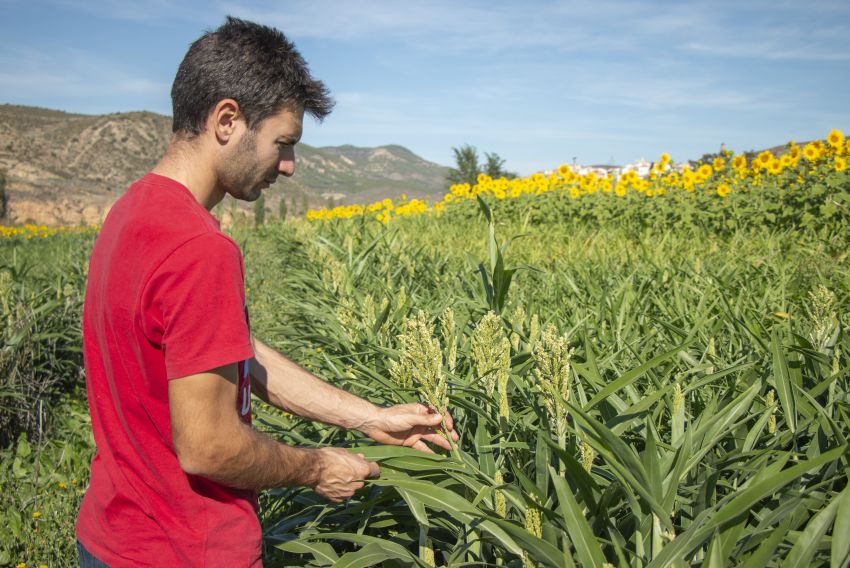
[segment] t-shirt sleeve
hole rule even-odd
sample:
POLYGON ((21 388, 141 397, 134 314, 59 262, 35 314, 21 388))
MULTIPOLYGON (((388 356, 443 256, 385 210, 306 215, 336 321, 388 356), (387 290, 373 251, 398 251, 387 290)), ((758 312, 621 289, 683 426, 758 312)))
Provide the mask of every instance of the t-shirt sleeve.
POLYGON ((178 247, 155 269, 143 291, 140 305, 143 327, 149 340, 160 345, 163 351, 168 380, 208 371, 220 366, 241 361, 253 357, 245 298, 242 256, 238 247, 223 234, 208 233, 192 239, 178 247))

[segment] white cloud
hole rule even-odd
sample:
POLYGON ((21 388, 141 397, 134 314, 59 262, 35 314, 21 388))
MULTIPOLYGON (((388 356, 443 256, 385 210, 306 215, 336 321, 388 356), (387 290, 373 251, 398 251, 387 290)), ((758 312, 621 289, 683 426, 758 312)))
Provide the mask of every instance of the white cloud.
POLYGON ((625 37, 594 33, 589 23, 608 25, 617 23, 604 12, 617 12, 629 17, 639 13, 640 8, 638 3, 609 1, 597 2, 591 9, 584 3, 547 2, 531 6, 525 3, 510 3, 456 2, 449 0, 439 0, 428 2, 399 2, 391 0, 353 0, 342 2, 331 0, 299 0, 287 3, 286 10, 274 10, 251 3, 228 1, 218 5, 224 12, 273 25, 294 37, 315 38, 337 41, 355 41, 382 38, 392 39, 426 50, 454 53, 471 50, 493 52, 532 47, 546 47, 563 50, 609 49, 621 44, 625 37))
POLYGON ((51 0, 59 7, 92 15, 101 18, 147 23, 183 21, 205 22, 210 12, 201 6, 195 7, 190 2, 173 0, 146 0, 142 2, 135 0, 51 0))
POLYGON ((818 61, 831 62, 850 61, 850 52, 832 47, 826 46, 816 46, 801 44, 788 44, 787 38, 780 39, 765 38, 761 39, 756 38, 740 41, 733 40, 712 42, 692 42, 685 45, 686 49, 700 53, 723 57, 792 61, 818 61))
POLYGON ((60 52, 44 51, 12 45, 0 45, 0 97, 19 100, 29 98, 36 99, 48 96, 85 97, 101 97, 113 95, 131 95, 160 96, 169 91, 171 86, 149 78, 141 77, 119 67, 112 61, 97 54, 68 47, 60 52))

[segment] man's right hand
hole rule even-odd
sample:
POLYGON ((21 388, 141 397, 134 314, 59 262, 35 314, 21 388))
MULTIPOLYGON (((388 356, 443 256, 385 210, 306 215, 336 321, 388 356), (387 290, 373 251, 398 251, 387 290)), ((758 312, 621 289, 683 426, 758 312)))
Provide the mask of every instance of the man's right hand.
POLYGON ((237 364, 229 364, 206 372, 169 381, 169 400, 173 446, 180 466, 186 473, 205 477, 234 488, 259 489, 278 487, 308 486, 332 502, 339 503, 349 498, 364 485, 363 480, 380 475, 379 465, 366 461, 362 454, 353 454, 343 449, 330 447, 317 449, 290 446, 277 442, 241 421, 235 405, 237 398, 237 364))
POLYGON ((318 473, 316 482, 312 486, 314 491, 335 503, 340 503, 352 497, 355 492, 364 486, 363 480, 378 477, 380 473, 380 469, 377 463, 366 461, 362 454, 353 454, 341 448, 328 447, 317 450, 318 462, 318 473))

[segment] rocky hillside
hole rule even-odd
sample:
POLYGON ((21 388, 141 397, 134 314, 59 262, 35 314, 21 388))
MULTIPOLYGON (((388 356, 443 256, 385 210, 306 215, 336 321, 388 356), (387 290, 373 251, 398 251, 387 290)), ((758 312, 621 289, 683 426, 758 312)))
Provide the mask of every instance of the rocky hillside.
MULTIPOLYGON (((0 105, 0 169, 6 169, 10 211, 7 223, 38 222, 48 224, 98 223, 127 186, 151 168, 164 151, 171 136, 170 117, 148 112, 122 113, 94 116, 17 105, 0 105)), ((278 214, 280 199, 286 199, 290 213, 299 213, 306 207, 326 204, 331 198, 338 203, 356 202, 363 203, 404 193, 411 197, 428 198, 443 194, 446 167, 424 160, 403 147, 394 145, 371 148, 341 146, 317 148, 301 144, 296 149, 298 159, 295 177, 288 179, 281 178, 266 193, 266 205, 272 216, 278 214)), ((229 198, 218 207, 227 215, 249 211, 253 204, 230 203, 229 198)))

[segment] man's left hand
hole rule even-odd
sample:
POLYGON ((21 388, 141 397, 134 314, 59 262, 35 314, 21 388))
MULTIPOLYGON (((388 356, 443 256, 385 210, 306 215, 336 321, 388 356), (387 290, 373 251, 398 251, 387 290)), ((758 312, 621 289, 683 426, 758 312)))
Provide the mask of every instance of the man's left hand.
POLYGON ((455 441, 459 440, 458 434, 454 430, 452 417, 447 413, 443 416, 433 409, 423 404, 417 403, 409 403, 396 405, 391 407, 378 407, 375 415, 361 431, 379 443, 390 445, 400 445, 410 447, 429 453, 434 453, 426 442, 430 443, 447 450, 451 450, 451 444, 441 432, 444 417, 446 432, 455 441))

